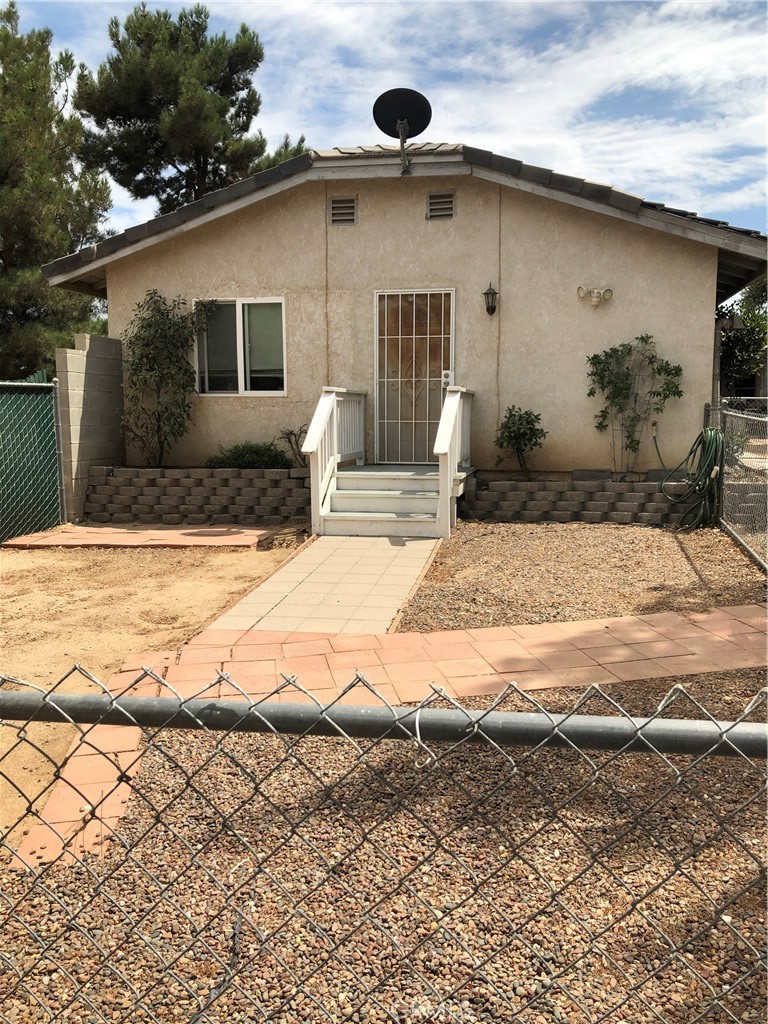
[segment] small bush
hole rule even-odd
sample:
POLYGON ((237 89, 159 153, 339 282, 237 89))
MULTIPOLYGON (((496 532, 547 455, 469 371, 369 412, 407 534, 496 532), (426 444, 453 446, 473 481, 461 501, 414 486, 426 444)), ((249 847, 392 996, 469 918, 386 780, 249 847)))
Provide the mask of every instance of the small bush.
POLYGON ((539 426, 541 418, 540 414, 513 406, 507 408, 505 416, 501 422, 495 442, 497 447, 508 452, 508 454, 499 456, 496 461, 497 466, 507 458, 516 457, 520 468, 528 480, 532 479, 530 454, 534 448, 541 447, 549 432, 539 426))
POLYGON ((283 429, 277 437, 276 441, 286 446, 296 465, 302 468, 308 468, 308 462, 307 457, 301 449, 307 434, 308 424, 304 424, 294 430, 289 428, 283 429))
POLYGON ((219 454, 210 457, 206 462, 206 468, 275 469, 287 469, 292 468, 293 464, 290 458, 271 440, 263 443, 245 442, 221 448, 219 454))

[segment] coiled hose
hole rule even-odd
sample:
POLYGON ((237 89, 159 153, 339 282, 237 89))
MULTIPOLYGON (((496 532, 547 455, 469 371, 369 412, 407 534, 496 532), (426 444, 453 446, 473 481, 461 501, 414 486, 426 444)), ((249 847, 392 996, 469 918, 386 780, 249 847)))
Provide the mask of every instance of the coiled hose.
POLYGON ((678 525, 678 530, 691 530, 714 523, 717 519, 720 503, 721 476, 724 456, 724 440, 722 431, 717 428, 704 428, 690 449, 685 459, 666 476, 662 485, 662 491, 671 503, 683 503, 694 499, 690 507, 685 510, 678 525), (682 477, 688 482, 688 487, 683 494, 672 494, 666 489, 669 483, 679 482, 682 477))

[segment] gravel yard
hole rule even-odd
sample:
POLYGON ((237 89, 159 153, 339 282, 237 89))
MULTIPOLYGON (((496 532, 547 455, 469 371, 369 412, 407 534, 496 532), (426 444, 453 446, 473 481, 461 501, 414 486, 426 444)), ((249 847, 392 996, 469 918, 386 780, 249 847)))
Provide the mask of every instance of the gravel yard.
MULTIPOLYGON (((0 928, 0 946, 11 969, 0 975, 0 998, 9 1024, 49 1021, 47 1006, 78 1022, 250 1024, 256 1021, 440 1022, 526 1024, 665 1021, 674 1024, 763 1021, 766 993, 758 959, 765 945, 764 890, 760 874, 765 838, 762 764, 738 759, 595 754, 553 749, 500 751, 486 746, 441 748, 435 763, 409 743, 360 741, 360 753, 348 739, 303 739, 288 746, 277 737, 165 732, 155 737, 133 784, 136 792, 107 858, 74 868, 53 867, 31 897, 22 898, 29 880, 11 874, 1 879, 6 904, 22 896, 20 906, 0 928), (12 990, 18 971, 29 971, 22 988, 12 990), (50 959, 40 958, 41 945, 53 943, 50 959)), ((680 682, 717 717, 736 718, 763 682, 760 672, 741 670, 719 675, 616 685, 609 694, 630 713, 650 713, 673 683, 680 682)), ((549 711, 568 710, 581 694, 560 689, 535 695, 549 711)), ((701 717, 701 709, 680 695, 668 716, 701 717)), ((583 713, 613 714, 610 702, 596 695, 583 713)), ((532 709, 515 693, 504 704, 507 710, 532 709)), ((488 699, 474 698, 466 706, 487 707, 488 699)))
POLYGON ((424 581, 404 609, 397 631, 423 631, 587 619, 668 611, 703 611, 715 606, 765 601, 765 576, 728 536, 715 528, 680 534, 670 530, 611 524, 485 523, 459 522, 450 540, 443 543, 424 581))

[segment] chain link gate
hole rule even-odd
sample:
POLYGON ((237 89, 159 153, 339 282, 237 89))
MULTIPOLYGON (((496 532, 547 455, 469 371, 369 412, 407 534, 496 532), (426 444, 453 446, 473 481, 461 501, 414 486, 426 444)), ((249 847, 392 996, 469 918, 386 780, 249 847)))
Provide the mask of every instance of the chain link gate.
POLYGON ((768 418, 765 399, 742 400, 738 401, 739 409, 732 404, 720 408, 720 421, 724 439, 724 463, 722 494, 721 524, 762 564, 764 569, 768 569, 768 418))
POLYGON ((765 1005, 765 691, 761 691, 732 722, 721 722, 685 689, 676 686, 647 718, 635 718, 595 686, 563 714, 552 714, 532 695, 511 687, 496 699, 454 700, 438 691, 417 707, 391 707, 358 675, 335 704, 323 708, 293 677, 262 699, 251 698, 224 674, 186 700, 150 671, 113 693, 79 669, 48 693, 8 679, 0 693, 1 780, 23 808, 0 842, 0 1020, 5 1024, 70 1021, 85 1024, 249 1024, 265 1021, 517 1024, 653 1022, 680 1024, 763 1021, 765 1005), (43 723, 66 721, 75 739, 66 761, 33 793, 16 763, 32 750, 44 759, 43 723))
POLYGON ((16 537, 46 529, 66 521, 62 475, 57 382, 45 383, 42 372, 37 379, 20 382, 0 382, 0 542, 16 537))

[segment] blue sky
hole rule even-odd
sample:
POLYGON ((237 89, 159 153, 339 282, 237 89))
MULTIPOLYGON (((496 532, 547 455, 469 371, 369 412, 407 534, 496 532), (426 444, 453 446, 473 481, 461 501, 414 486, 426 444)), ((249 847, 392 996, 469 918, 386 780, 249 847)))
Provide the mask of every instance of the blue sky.
MULTIPOLYGON (((209 0, 210 30, 233 35, 243 21, 259 33, 266 57, 254 83, 262 98, 262 111, 255 122, 274 147, 287 131, 294 139, 303 133, 312 148, 391 142, 375 126, 370 112, 377 95, 392 87, 410 87, 425 93, 433 108, 432 123, 418 141, 465 143, 614 186, 654 200, 765 232, 766 50, 764 3, 747 0, 645 3, 639 0, 505 2, 426 0, 416 3, 326 0, 209 0)), ((106 26, 111 15, 122 20, 135 4, 119 0, 18 0, 22 30, 46 26, 54 32, 54 49, 68 48, 94 71, 110 50, 106 26)), ((115 186, 112 225, 119 230, 153 216, 153 202, 134 203, 115 186)), ((154 5, 175 11, 186 4, 167 2, 154 5)))

